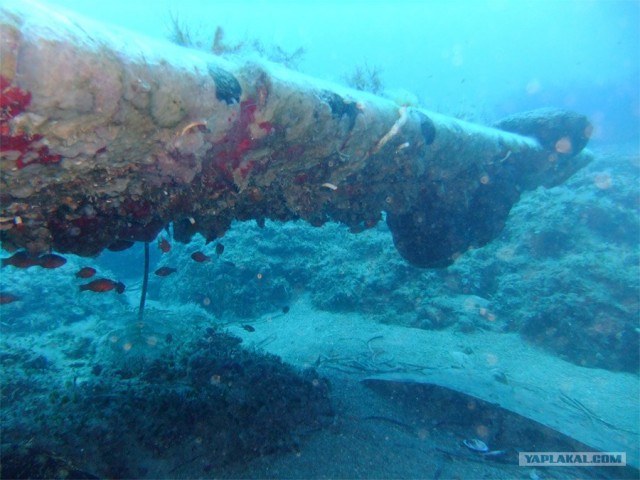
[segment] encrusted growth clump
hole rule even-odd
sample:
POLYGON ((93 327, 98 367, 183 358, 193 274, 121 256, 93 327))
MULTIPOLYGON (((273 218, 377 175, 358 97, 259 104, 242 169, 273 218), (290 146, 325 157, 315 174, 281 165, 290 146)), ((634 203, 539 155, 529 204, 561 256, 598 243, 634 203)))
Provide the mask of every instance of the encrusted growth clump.
POLYGON ((231 45, 225 40, 226 33, 223 27, 217 26, 207 48, 207 41, 199 39, 200 36, 191 25, 183 21, 176 15, 170 14, 167 38, 172 42, 185 47, 207 50, 216 55, 221 56, 245 53, 254 53, 267 60, 284 65, 288 68, 297 69, 306 52, 303 47, 299 47, 292 51, 288 51, 278 45, 266 44, 258 39, 245 40, 231 45))
POLYGON ((208 328, 204 335, 174 351, 167 349, 160 356, 117 356, 112 364, 93 371, 95 378, 79 383, 71 390, 50 397, 50 401, 56 403, 53 417, 41 415, 31 425, 33 432, 15 431, 10 425, 4 434, 8 441, 47 430, 52 437, 42 438, 43 446, 80 463, 78 452, 83 451, 88 463, 81 465, 101 476, 118 478, 140 476, 140 457, 159 458, 173 463, 171 472, 178 474, 186 465, 193 472, 194 464, 201 466, 203 475, 225 465, 272 453, 297 450, 302 436, 325 426, 333 417, 328 383, 312 370, 299 372, 273 355, 261 354, 241 348, 239 338, 208 328))
POLYGON ((25 111, 31 102, 32 94, 12 84, 10 80, 0 74, 0 152, 3 158, 13 159, 17 169, 21 169, 31 164, 44 164, 59 163, 62 159, 61 155, 50 154, 49 148, 40 134, 32 134, 27 131, 12 130, 9 121, 25 111))
POLYGON ((374 94, 382 94, 385 88, 381 76, 381 71, 379 67, 375 66, 371 66, 365 63, 364 65, 358 65, 349 73, 344 76, 344 80, 348 86, 357 90, 370 92, 374 94))

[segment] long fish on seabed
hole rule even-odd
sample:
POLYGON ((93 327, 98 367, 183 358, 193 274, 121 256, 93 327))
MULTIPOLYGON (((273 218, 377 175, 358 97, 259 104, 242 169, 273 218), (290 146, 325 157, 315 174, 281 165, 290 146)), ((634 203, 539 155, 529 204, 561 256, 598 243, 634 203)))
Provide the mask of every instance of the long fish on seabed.
POLYGON ((28 268, 34 266, 39 266, 43 268, 52 269, 58 268, 66 263, 66 259, 56 254, 50 253, 36 257, 31 255, 26 252, 21 251, 16 253, 12 256, 7 258, 3 258, 1 262, 3 267, 10 265, 19 268, 28 268))
POLYGON ((117 293, 122 294, 125 290, 125 286, 122 282, 118 282, 108 279, 97 279, 85 284, 79 286, 80 291, 91 291, 99 293, 107 292, 115 289, 117 293))
POLYGON ((3 305, 15 302, 20 300, 20 297, 10 293, 4 292, 0 292, 0 305, 3 305))
POLYGON ((9 265, 18 268, 28 268, 34 266, 40 265, 40 261, 38 257, 33 256, 23 251, 19 251, 10 257, 1 259, 2 268, 9 265))

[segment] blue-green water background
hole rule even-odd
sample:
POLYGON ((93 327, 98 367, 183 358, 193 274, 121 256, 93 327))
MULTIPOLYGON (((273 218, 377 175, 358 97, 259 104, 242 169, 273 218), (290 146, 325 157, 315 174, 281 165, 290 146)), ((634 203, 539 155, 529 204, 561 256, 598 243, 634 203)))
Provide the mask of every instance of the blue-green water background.
POLYGON ((597 126, 593 141, 637 141, 640 125, 639 80, 640 8, 636 0, 495 0, 411 1, 215 1, 127 0, 104 2, 77 0, 62 0, 52 2, 98 20, 127 28, 153 37, 167 38, 170 12, 205 38, 211 39, 216 26, 223 26, 229 44, 253 38, 292 51, 301 46, 307 52, 299 66, 301 71, 317 77, 337 81, 364 62, 381 69, 384 83, 390 90, 402 88, 416 94, 424 108, 491 121, 511 113, 546 105, 572 109, 588 115, 597 126))

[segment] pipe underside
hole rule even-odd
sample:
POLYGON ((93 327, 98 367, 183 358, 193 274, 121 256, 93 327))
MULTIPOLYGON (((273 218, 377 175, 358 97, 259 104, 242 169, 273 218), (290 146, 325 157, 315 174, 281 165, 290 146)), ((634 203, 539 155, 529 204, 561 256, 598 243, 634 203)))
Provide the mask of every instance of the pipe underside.
POLYGON ((398 250, 410 263, 427 268, 447 265, 467 249, 485 244, 497 235, 522 190, 558 184, 592 159, 584 149, 591 129, 584 116, 566 112, 538 111, 501 121, 500 129, 479 126, 308 77, 259 60, 229 59, 112 29, 84 19, 67 17, 31 1, 7 2, 0 9, 1 102, 0 121, 0 238, 5 249, 25 248, 33 254, 53 250, 89 256, 136 241, 150 241, 166 226, 173 222, 175 238, 186 242, 197 232, 209 240, 222 236, 234 219, 305 220, 317 226, 333 219, 358 231, 375 226, 384 210, 398 250))

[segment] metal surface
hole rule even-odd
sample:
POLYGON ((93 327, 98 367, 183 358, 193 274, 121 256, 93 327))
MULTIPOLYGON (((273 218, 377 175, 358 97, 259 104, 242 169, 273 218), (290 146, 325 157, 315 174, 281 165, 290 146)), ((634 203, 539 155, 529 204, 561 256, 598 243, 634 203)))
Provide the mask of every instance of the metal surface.
POLYGON ((521 190, 559 183, 591 159, 587 152, 580 153, 590 130, 585 117, 561 114, 553 120, 549 139, 521 135, 538 121, 503 125, 519 134, 482 127, 311 78, 262 61, 221 57, 138 36, 54 11, 31 1, 9 2, 0 7, 1 66, 0 165, 0 237, 6 249, 24 248, 33 253, 55 250, 89 256, 127 241, 148 241, 172 221, 176 238, 185 241, 198 232, 210 240, 223 235, 233 220, 303 219, 317 226, 331 220, 346 223, 356 232, 374 226, 386 211, 397 248, 410 262, 422 266, 445 266, 467 248, 484 244, 496 235, 521 190))

